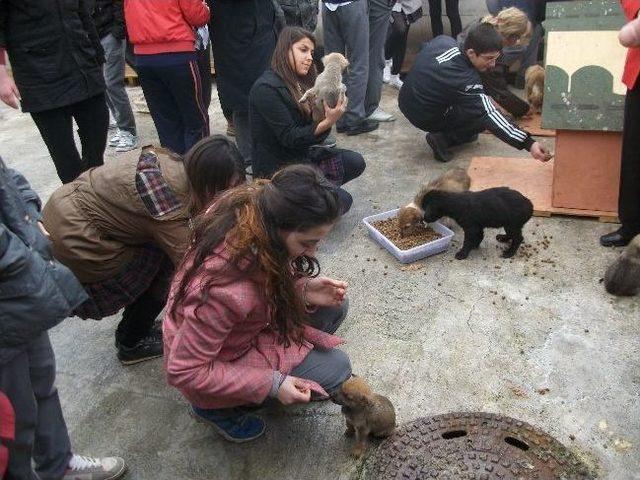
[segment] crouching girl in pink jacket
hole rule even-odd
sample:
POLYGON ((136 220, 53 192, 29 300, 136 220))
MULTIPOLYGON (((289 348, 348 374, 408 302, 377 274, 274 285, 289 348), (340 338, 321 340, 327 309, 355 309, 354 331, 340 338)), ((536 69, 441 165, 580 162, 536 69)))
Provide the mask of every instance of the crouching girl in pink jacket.
POLYGON ((277 172, 269 182, 265 180, 233 189, 223 194, 195 226, 193 243, 173 282, 164 323, 165 367, 169 383, 179 389, 191 404, 194 417, 211 425, 227 440, 241 442, 252 440, 264 433, 265 425, 261 418, 248 413, 247 406, 261 404, 271 397, 284 404, 303 403, 332 394, 352 374, 349 359, 345 353, 335 348, 343 340, 333 335, 346 315, 346 283, 321 276, 316 254, 318 244, 330 230, 340 215, 340 203, 334 186, 311 166, 294 165, 277 172))

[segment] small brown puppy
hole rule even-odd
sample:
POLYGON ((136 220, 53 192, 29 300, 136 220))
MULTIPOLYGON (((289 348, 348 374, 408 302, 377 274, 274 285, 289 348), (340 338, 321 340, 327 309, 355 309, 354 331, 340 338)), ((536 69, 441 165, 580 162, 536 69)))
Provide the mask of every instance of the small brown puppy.
POLYGON ((530 113, 541 113, 542 106, 543 102, 544 92, 545 72, 544 68, 539 65, 533 65, 528 67, 525 73, 525 93, 527 100, 531 107, 530 113))
POLYGON ((455 192, 469 191, 471 180, 465 169, 457 168, 449 170, 439 177, 428 182, 422 185, 413 202, 401 208, 398 213, 398 222, 401 236, 405 236, 411 229, 419 224, 423 221, 424 213, 420 206, 424 197, 429 191, 436 190, 455 192))
POLYGON ((357 441, 351 453, 356 457, 360 457, 366 449, 369 434, 378 437, 387 437, 394 432, 396 425, 396 416, 394 407, 388 398, 374 393, 368 384, 360 377, 353 377, 342 384, 340 392, 337 396, 342 406, 342 411, 346 421, 346 435, 355 435, 357 441))
POLYGON ((324 111, 323 100, 330 108, 335 108, 341 96, 345 95, 346 87, 342 82, 342 74, 349 64, 348 60, 340 53, 334 52, 326 55, 322 58, 324 69, 317 77, 313 87, 306 91, 299 101, 299 103, 310 102, 313 112, 313 119, 318 121, 324 119, 324 111))
POLYGON ((632 240, 617 260, 609 266, 606 272, 604 281, 607 292, 614 295, 621 296, 632 296, 637 294, 640 290, 640 235, 636 235, 632 240))

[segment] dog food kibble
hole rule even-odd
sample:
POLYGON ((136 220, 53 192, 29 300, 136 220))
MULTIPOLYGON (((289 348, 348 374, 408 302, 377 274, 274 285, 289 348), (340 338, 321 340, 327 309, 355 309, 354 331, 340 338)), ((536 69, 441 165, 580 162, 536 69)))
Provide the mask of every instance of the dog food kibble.
POLYGON ((397 219, 397 217, 395 217, 384 220, 373 222, 372 225, 375 228, 401 250, 407 250, 430 242, 441 238, 441 235, 434 231, 431 227, 427 227, 423 225, 414 226, 404 237, 401 237, 397 219))

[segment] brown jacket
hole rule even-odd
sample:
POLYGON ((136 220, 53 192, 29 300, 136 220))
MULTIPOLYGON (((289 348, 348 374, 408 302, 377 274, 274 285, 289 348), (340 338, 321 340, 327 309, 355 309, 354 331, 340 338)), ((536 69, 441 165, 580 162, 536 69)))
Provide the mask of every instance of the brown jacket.
POLYGON ((187 247, 189 235, 189 216, 185 207, 188 203, 188 186, 182 160, 162 149, 155 149, 163 178, 184 207, 155 219, 145 206, 136 188, 136 174, 140 151, 134 151, 104 165, 87 171, 74 181, 61 187, 53 193, 43 210, 43 223, 50 234, 56 258, 72 270, 82 283, 96 283, 111 277, 123 269, 134 257, 138 246, 151 242, 161 248, 178 265, 187 247))

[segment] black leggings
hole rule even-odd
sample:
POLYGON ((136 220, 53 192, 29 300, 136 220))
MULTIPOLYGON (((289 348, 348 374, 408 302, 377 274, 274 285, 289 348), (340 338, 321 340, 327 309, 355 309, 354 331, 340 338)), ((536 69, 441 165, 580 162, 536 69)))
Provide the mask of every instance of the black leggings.
POLYGON ((385 46, 385 60, 393 59, 391 71, 392 75, 398 75, 401 71, 403 61, 405 56, 409 29, 410 25, 404 12, 392 12, 391 23, 389 28, 385 46))
MULTIPOLYGON (((434 37, 444 34, 444 29, 442 21, 442 13, 441 0, 429 0, 429 10, 433 37, 434 37)), ((445 2, 446 14, 449 19, 451 27, 451 35, 455 39, 462 29, 461 19, 458 8, 458 0, 444 0, 445 2)))
MULTIPOLYGON (((337 156, 341 159, 344 171, 344 175, 342 185, 343 185, 360 176, 364 171, 366 167, 366 162, 361 154, 350 150, 337 149, 337 156)), ((342 214, 346 213, 351 207, 353 202, 353 198, 350 193, 349 193, 341 187, 337 187, 337 192, 342 205, 342 214)))
POLYGON ((62 183, 68 183, 76 179, 81 173, 90 168, 102 165, 106 142, 109 119, 109 115, 104 92, 82 101, 66 106, 39 112, 32 112, 31 115, 46 145, 54 163, 59 177, 62 183), (72 120, 75 120, 80 138, 82 153, 78 152, 74 139, 72 120))

